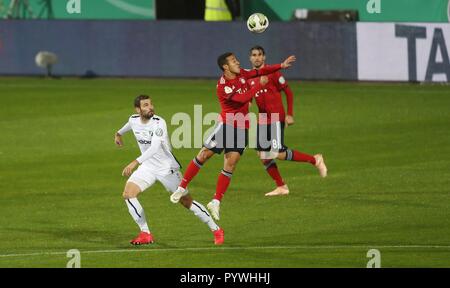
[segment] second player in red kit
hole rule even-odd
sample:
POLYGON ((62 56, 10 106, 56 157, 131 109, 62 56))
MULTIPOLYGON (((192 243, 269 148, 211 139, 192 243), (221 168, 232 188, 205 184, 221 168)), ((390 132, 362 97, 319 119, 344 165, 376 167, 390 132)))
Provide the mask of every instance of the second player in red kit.
MULTIPOLYGON (((248 79, 248 82, 252 90, 259 88, 254 97, 259 110, 257 133, 257 150, 262 162, 265 167, 267 172, 277 185, 277 189, 265 194, 269 196, 286 195, 290 192, 279 172, 275 159, 309 163, 315 166, 319 171, 321 177, 327 177, 327 170, 322 154, 310 155, 297 150, 289 149, 284 142, 284 132, 285 126, 294 124, 293 113, 293 94, 284 77, 279 71, 277 71, 268 75, 268 82, 265 86, 261 88, 257 85, 259 78, 248 79), (281 95, 281 90, 286 94, 288 110, 287 116, 285 112, 281 95)), ((266 68, 265 59, 265 52, 262 46, 256 46, 250 49, 250 61, 254 69, 258 70, 266 68)))

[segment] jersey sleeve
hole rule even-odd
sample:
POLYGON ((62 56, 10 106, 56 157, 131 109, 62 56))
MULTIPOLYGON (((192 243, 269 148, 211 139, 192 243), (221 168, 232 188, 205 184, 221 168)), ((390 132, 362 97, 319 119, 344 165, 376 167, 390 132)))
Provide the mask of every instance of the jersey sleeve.
POLYGON ((259 77, 257 76, 267 75, 275 72, 281 69, 281 64, 277 64, 273 65, 264 65, 264 67, 259 69, 245 70, 247 69, 240 69, 240 75, 247 79, 252 78, 259 77))
POLYGON ((293 116, 293 95, 292 91, 288 85, 286 80, 282 74, 282 73, 278 71, 275 73, 271 74, 272 80, 277 90, 281 92, 282 90, 286 94, 287 110, 287 114, 291 116, 293 116))
POLYGON ((217 92, 220 98, 239 103, 245 103, 250 102, 252 98, 261 88, 262 87, 260 83, 258 82, 254 87, 241 94, 237 92, 237 90, 225 85, 218 85, 217 92))
POLYGON ((273 74, 273 79, 278 90, 279 91, 284 90, 288 85, 286 80, 282 74, 282 73, 278 71, 273 74))
POLYGON ((293 114, 293 93, 290 88, 290 87, 286 85, 286 87, 284 89, 285 95, 286 93, 287 105, 287 114, 291 116, 295 116, 293 114))
POLYGON ((139 163, 140 164, 141 164, 150 158, 156 153, 157 153, 163 142, 164 138, 167 134, 167 127, 165 121, 161 119, 153 132, 153 134, 150 147, 140 156, 136 159, 139 163))
POLYGON ((131 130, 132 128, 131 129, 131 125, 128 121, 119 131, 117 131, 118 134, 123 135, 127 132, 131 130))

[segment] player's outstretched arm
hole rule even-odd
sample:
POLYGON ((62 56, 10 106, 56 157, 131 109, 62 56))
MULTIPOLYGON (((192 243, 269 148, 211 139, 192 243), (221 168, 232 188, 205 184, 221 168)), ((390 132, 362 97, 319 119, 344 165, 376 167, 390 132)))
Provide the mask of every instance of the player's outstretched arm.
POLYGON ((281 64, 281 68, 284 69, 285 69, 292 66, 292 63, 296 61, 296 57, 293 55, 290 56, 284 60, 281 64))
POLYGON ((273 73, 281 69, 281 64, 276 64, 274 65, 266 65, 262 68, 258 69, 247 70, 245 69, 241 69, 240 73, 241 75, 242 76, 247 79, 254 78, 259 76, 266 75, 273 73))
POLYGON ((127 122, 120 130, 115 133, 115 137, 114 141, 117 146, 119 147, 123 146, 123 144, 122 135, 131 130, 131 126, 129 122, 127 122))

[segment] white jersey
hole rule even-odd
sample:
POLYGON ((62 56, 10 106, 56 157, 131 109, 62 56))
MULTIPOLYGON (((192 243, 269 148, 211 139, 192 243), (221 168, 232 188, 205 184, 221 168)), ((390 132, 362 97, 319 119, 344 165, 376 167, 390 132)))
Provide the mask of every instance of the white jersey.
POLYGON ((132 130, 134 134, 142 154, 136 160, 156 174, 161 175, 166 175, 172 173, 172 170, 177 170, 182 168, 171 151, 171 146, 169 140, 167 128, 165 120, 155 114, 146 124, 142 123, 139 114, 135 114, 130 117, 128 121, 118 132, 121 136, 128 131, 132 130))

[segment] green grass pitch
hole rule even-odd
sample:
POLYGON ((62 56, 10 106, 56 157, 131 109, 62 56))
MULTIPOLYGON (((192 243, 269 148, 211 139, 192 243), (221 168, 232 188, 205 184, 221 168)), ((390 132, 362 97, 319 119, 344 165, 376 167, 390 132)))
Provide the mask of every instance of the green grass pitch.
MULTIPOLYGON (((450 267, 450 86, 435 85, 299 82, 290 82, 295 95, 295 125, 286 129, 286 145, 308 153, 323 153, 329 170, 329 176, 322 180, 314 167, 303 163, 279 163, 279 168, 291 191, 287 197, 268 198, 263 195, 275 187, 252 150, 248 149, 239 164, 221 208, 221 225, 225 231, 225 245, 215 248, 211 232, 187 210, 170 202, 168 194, 159 183, 139 197, 157 243, 142 247, 133 247, 127 242, 139 232, 120 196, 126 179, 121 176, 122 168, 138 155, 138 148, 130 133, 125 138, 125 148, 117 149, 113 142, 113 133, 122 126, 133 111, 132 102, 136 95, 146 93, 153 97, 157 113, 169 123, 174 112, 184 112, 193 115, 193 104, 203 104, 203 112, 220 111, 215 92, 216 80, 97 79, 93 80, 65 79, 57 81, 33 78, 0 78, 0 267, 65 267, 67 262, 66 251, 73 248, 81 250, 81 267, 366 267, 368 250, 372 248, 381 251, 381 267, 450 267)), ((196 200, 206 205, 213 195, 218 174, 223 162, 223 156, 216 156, 202 170, 189 187, 196 200)), ((173 151, 184 167, 199 149, 177 149, 173 151)), ((168 130, 173 131, 178 126, 172 125, 168 130)))

